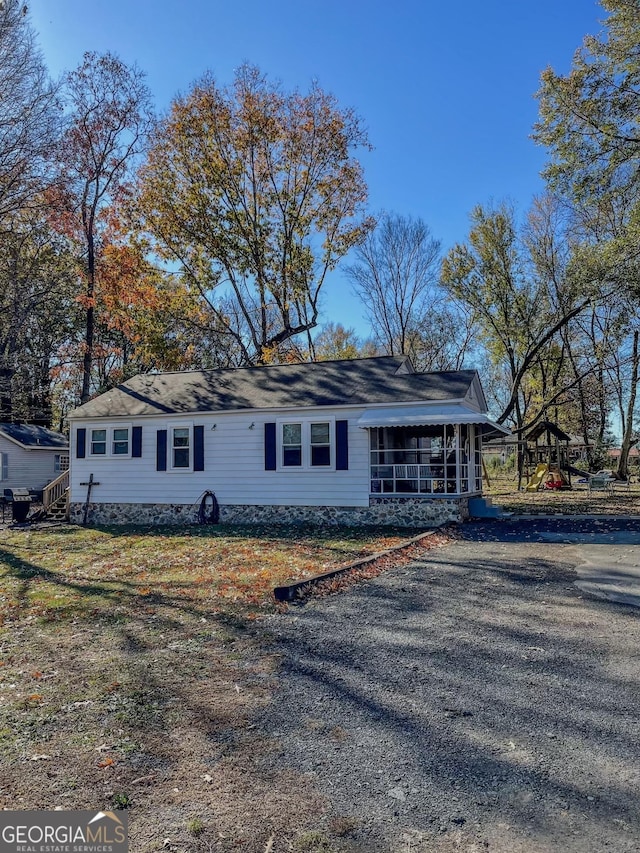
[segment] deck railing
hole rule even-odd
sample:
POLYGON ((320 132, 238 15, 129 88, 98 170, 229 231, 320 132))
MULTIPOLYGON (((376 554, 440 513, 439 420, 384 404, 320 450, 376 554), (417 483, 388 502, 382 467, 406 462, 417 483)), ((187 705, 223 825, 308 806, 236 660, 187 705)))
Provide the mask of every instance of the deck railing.
POLYGON ((45 510, 60 498, 68 488, 69 484, 69 471, 67 470, 63 472, 43 489, 43 506, 45 510))

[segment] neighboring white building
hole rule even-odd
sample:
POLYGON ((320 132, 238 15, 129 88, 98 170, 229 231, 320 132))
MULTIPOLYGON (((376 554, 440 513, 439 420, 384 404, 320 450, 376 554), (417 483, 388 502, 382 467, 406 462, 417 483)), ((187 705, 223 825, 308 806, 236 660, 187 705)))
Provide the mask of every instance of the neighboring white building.
POLYGON ((220 507, 220 521, 238 522, 398 523, 416 525, 466 517, 469 497, 482 494, 481 437, 506 432, 490 421, 479 377, 474 370, 416 374, 407 357, 380 357, 365 359, 175 373, 139 375, 76 409, 70 416, 72 447, 70 490, 71 520, 81 520, 90 476, 94 476, 88 518, 93 523, 169 523, 195 521, 204 493, 214 492, 220 507))
POLYGON ((69 454, 67 438, 63 435, 43 427, 29 424, 13 424, 0 422, 0 489, 27 488, 38 492, 46 485, 69 467, 69 454))

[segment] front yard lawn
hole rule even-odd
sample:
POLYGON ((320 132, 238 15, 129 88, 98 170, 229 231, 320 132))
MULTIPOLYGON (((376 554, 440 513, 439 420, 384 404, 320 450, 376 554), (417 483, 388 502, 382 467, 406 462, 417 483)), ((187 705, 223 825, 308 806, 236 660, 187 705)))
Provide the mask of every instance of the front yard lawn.
POLYGON ((389 547, 412 535, 406 532, 333 529, 315 531, 286 528, 83 529, 67 526, 36 530, 0 530, 0 807, 11 809, 46 808, 129 808, 131 853, 161 849, 180 851, 215 850, 263 851, 273 837, 292 839, 323 806, 309 780, 268 771, 270 753, 279 743, 264 739, 251 723, 252 716, 268 699, 276 663, 261 646, 253 624, 257 616, 275 610, 272 588, 389 547))

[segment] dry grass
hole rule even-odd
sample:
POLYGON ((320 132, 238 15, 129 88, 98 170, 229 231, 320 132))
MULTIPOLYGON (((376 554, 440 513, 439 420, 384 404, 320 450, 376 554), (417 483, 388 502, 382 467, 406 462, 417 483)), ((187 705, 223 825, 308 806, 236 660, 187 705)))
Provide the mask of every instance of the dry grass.
POLYGON ((134 530, 61 528, 0 532, 0 808, 130 808, 131 853, 161 849, 180 851, 229 850, 264 851, 273 835, 273 853, 286 849, 327 807, 307 779, 269 771, 269 755, 281 748, 277 741, 265 739, 250 721, 269 697, 276 664, 261 648, 253 620, 276 607, 271 588, 400 543, 399 532, 321 531, 233 529, 134 530))
POLYGON ((566 514, 640 515, 640 484, 634 482, 628 491, 617 486, 612 493, 597 491, 590 493, 586 485, 575 483, 572 489, 559 491, 545 490, 534 492, 518 491, 516 479, 500 479, 492 477, 490 489, 485 487, 486 494, 491 497, 494 504, 501 506, 506 510, 518 514, 566 514))

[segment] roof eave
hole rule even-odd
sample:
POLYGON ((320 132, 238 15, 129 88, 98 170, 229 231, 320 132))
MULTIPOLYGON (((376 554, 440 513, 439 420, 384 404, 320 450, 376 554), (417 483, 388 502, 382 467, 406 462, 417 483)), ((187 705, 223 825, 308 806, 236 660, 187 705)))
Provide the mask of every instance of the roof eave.
POLYGON ((465 397, 453 397, 430 400, 418 399, 387 402, 382 403, 370 402, 360 402, 333 404, 327 403, 302 406, 297 405, 262 407, 251 407, 227 409, 187 410, 169 412, 161 411, 137 414, 129 414, 75 415, 73 411, 68 416, 69 422, 79 420, 90 420, 103 421, 115 419, 120 420, 133 420, 163 417, 195 417, 205 415, 219 416, 229 414, 263 413, 267 414, 300 410, 304 411, 334 409, 360 409, 374 406, 378 408, 392 408, 400 406, 435 405, 465 403, 465 397))

